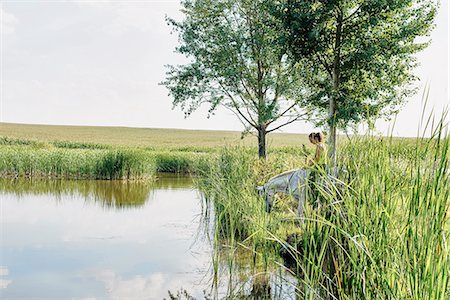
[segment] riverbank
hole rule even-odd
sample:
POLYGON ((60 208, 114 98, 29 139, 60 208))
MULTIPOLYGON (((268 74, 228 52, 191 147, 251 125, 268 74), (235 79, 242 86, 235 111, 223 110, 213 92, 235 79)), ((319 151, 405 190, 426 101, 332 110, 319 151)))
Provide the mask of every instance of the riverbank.
MULTIPOLYGON (((35 125, 0 123, 0 177, 50 178, 61 179, 97 179, 150 180, 159 172, 196 174, 208 167, 207 162, 226 146, 238 146, 252 153, 256 147, 256 139, 252 136, 241 139, 240 132, 195 130, 133 128, 115 127, 69 126, 35 125)), ((268 141, 269 154, 279 152, 298 154, 301 144, 307 144, 307 135, 293 134, 270 134, 268 141)))
POLYGON ((136 148, 118 147, 99 148, 84 144, 82 148, 60 146, 54 144, 41 142, 21 145, 0 145, 0 176, 11 178, 21 177, 28 178, 79 179, 133 180, 151 180, 157 172, 184 173, 194 174, 206 166, 207 154, 202 153, 178 151, 150 150, 136 148))
MULTIPOLYGON (((253 253, 254 268, 253 276, 268 274, 281 265, 297 278, 296 292, 301 299, 444 299, 450 290, 449 262, 450 217, 449 213, 450 201, 450 157, 449 153, 450 137, 437 132, 435 140, 418 139, 413 143, 400 143, 387 139, 366 137, 353 139, 340 146, 338 164, 338 179, 322 176, 320 183, 313 186, 306 205, 303 219, 296 216, 296 203, 289 197, 278 197, 270 214, 265 211, 264 203, 254 188, 262 184, 271 176, 301 163, 296 157, 281 159, 274 155, 264 162, 240 149, 225 149, 210 165, 209 173, 201 178, 199 184, 207 200, 214 209, 214 238, 216 249, 227 249, 227 253, 237 253, 243 248, 253 253)), ((239 261, 231 254, 224 258, 228 260, 230 279, 239 261)), ((222 255, 218 252, 216 262, 222 255)))

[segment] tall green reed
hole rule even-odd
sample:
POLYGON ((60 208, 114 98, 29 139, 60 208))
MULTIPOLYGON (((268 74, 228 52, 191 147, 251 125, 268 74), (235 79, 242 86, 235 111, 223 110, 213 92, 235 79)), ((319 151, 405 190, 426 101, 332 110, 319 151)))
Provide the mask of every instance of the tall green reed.
POLYGON ((225 149, 211 165, 209 171, 199 182, 199 186, 214 209, 215 243, 219 252, 225 247, 232 249, 228 258, 230 277, 236 260, 233 256, 241 247, 253 252, 253 263, 265 266, 256 270, 265 272, 281 265, 278 252, 281 248, 294 263, 288 268, 297 278, 296 292, 299 296, 306 299, 446 299, 449 295, 450 252, 448 247, 450 190, 449 179, 449 136, 442 121, 433 131, 432 138, 419 138, 415 141, 400 141, 395 139, 369 136, 354 137, 342 144, 339 154, 338 169, 342 170, 337 179, 322 173, 320 184, 312 185, 317 192, 308 195, 318 198, 307 201, 302 227, 298 225, 294 211, 286 209, 268 214, 264 211, 263 200, 256 195, 255 187, 264 182, 267 178, 293 166, 301 166, 301 160, 296 156, 273 155, 268 161, 259 161, 253 154, 241 149, 225 149))
POLYGON ((39 148, 19 146, 5 146, 0 148, 0 172, 3 177, 40 177, 74 179, 141 179, 153 176, 156 170, 154 162, 144 151, 129 149, 97 150, 87 149, 43 148, 39 148))
POLYGON ((148 179, 156 176, 156 172, 185 173, 194 175, 209 168, 209 158, 214 155, 210 153, 191 153, 183 151, 153 150, 138 148, 114 147, 106 145, 102 145, 65 142, 62 144, 20 141, 15 140, 9 144, 0 144, 0 177, 39 177, 73 179, 106 179, 110 180, 121 179, 131 180, 138 179, 148 179))

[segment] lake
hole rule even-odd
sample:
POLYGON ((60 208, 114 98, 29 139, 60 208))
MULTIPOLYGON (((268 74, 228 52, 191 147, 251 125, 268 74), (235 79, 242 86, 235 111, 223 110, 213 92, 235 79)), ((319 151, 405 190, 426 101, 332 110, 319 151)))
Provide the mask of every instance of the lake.
MULTIPOLYGON (((185 288, 191 296, 202 299, 206 290, 209 295, 212 284, 212 264, 213 248, 202 218, 203 201, 190 178, 164 175, 153 183, 110 181, 15 180, 0 179, 1 216, 0 295, 2 299, 158 299, 169 298, 168 290, 175 293, 185 288)), ((272 293, 284 298, 293 292, 289 287, 283 289, 271 277, 272 293)), ((226 284, 218 287, 213 297, 220 297, 226 294, 230 285, 226 284)), ((251 286, 246 289, 251 292, 251 286)))

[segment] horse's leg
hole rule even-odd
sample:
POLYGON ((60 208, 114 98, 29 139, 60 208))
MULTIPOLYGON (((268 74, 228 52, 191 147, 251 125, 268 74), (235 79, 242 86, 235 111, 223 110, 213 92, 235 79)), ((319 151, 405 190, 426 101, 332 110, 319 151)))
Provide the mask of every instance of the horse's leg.
POLYGON ((267 191, 265 195, 265 208, 266 212, 270 212, 272 209, 274 200, 274 196, 275 194, 271 191, 267 191))

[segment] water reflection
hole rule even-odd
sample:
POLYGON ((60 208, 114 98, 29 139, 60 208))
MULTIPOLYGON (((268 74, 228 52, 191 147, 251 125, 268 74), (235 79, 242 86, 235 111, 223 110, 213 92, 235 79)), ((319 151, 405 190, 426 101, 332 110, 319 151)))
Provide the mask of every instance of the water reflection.
MULTIPOLYGON (((228 247, 220 247, 220 249, 214 249, 214 259, 217 264, 217 275, 214 279, 212 290, 214 295, 213 299, 272 299, 276 300, 297 299, 297 280, 293 273, 282 265, 281 261, 268 265, 260 255, 245 247, 230 248, 228 247)), ((208 296, 200 299, 210 299, 208 296)))
POLYGON ((91 181, 87 182, 10 180, 0 181, 1 218, 0 299, 29 299, 33 298, 48 299, 133 299, 161 299, 168 296, 167 291, 187 287, 195 297, 201 297, 209 285, 205 277, 209 270, 211 250, 209 241, 197 235, 200 221, 201 201, 197 192, 192 187, 190 178, 162 178, 153 184, 91 181))
POLYGON ((188 177, 168 174, 159 174, 158 178, 154 182, 136 181, 131 181, 89 180, 45 180, 39 179, 35 180, 31 179, 0 179, 0 192, 12 193, 20 197, 28 195, 51 195, 57 199, 61 199, 68 196, 78 197, 82 197, 87 201, 94 201, 98 202, 106 207, 111 207, 116 209, 143 206, 150 197, 151 191, 161 189, 166 190, 173 189, 192 188, 192 179, 188 177))
MULTIPOLYGON (((152 183, 116 181, 0 180, 1 218, 0 299, 30 298, 55 299, 156 299, 169 298, 168 291, 176 292, 183 288, 196 299, 204 299, 207 294, 213 299, 224 299, 232 290, 236 298, 255 299, 293 299, 295 282, 285 282, 291 278, 282 271, 255 269, 252 252, 234 252, 232 271, 230 272, 229 251, 215 251, 208 235, 208 226, 202 214, 202 200, 192 185, 192 178, 160 175, 160 179, 152 183), (218 262, 219 278, 213 278, 212 257, 218 262)), ((214 211, 208 216, 213 219, 214 211)))

